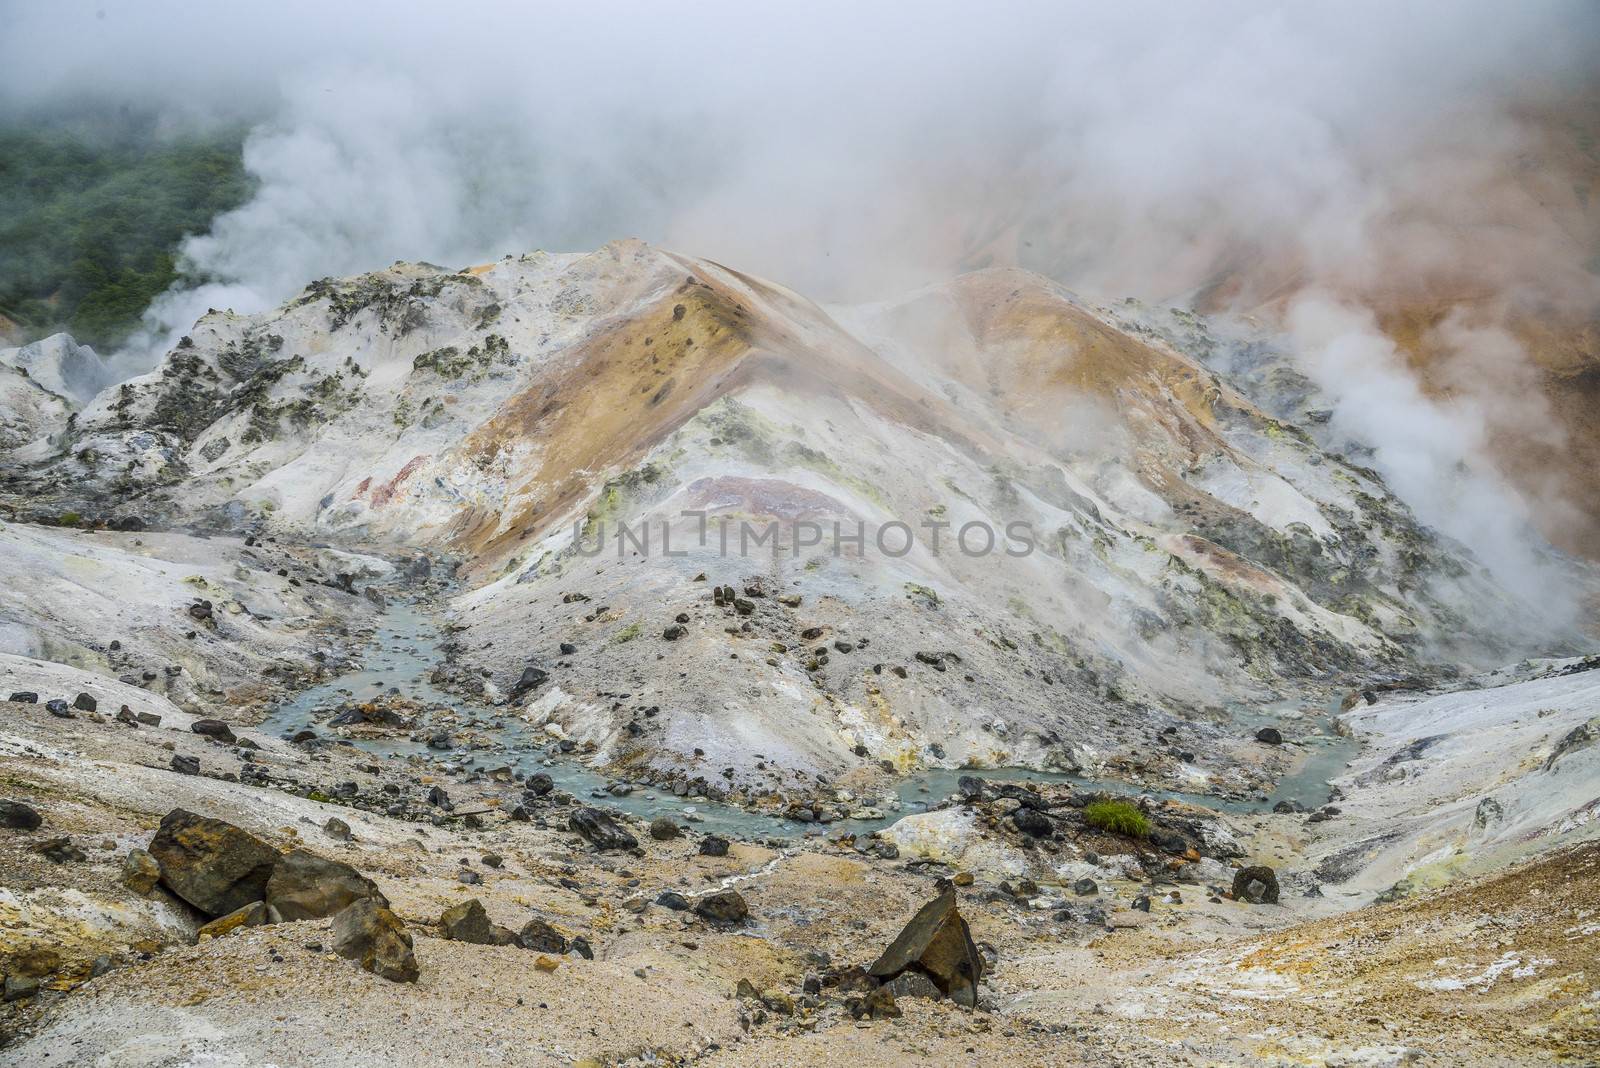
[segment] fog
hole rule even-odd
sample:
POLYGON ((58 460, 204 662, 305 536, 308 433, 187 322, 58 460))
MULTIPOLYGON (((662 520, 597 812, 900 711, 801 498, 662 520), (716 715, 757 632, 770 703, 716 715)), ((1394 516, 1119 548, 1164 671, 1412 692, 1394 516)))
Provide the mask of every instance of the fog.
POLYGON ((145 343, 154 352, 210 305, 257 311, 295 294, 307 281, 415 258, 455 266, 535 248, 577 251, 630 235, 772 278, 824 302, 876 299, 986 264, 1023 264, 1094 296, 1188 303, 1278 326, 1334 400, 1341 425, 1376 446, 1376 462, 1431 522, 1464 539, 1506 574, 1531 574, 1527 515, 1570 506, 1556 486, 1508 486, 1486 454, 1490 433, 1559 434, 1525 389, 1528 359, 1506 324, 1519 314, 1590 318, 1600 301, 1594 272, 1595 214, 1563 173, 1549 131, 1590 122, 1600 8, 1585 2, 1238 3, 598 4, 193 4, 189 3, 5 3, 0 98, 10 114, 100 102, 158 112, 173 130, 243 119, 252 125, 244 156, 258 193, 182 249, 187 282, 152 308, 145 343), (1428 395, 1375 324, 1384 306, 1411 296, 1455 300, 1465 308, 1430 340, 1452 360, 1449 399, 1428 395))

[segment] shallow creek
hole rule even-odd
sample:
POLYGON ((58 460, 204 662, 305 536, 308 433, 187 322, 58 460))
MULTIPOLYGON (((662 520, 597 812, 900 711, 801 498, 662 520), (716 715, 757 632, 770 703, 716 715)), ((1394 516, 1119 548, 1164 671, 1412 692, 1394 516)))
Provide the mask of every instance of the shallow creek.
MULTIPOLYGON (((462 711, 480 733, 495 738, 505 749, 444 754, 408 737, 351 740, 356 747, 382 757, 416 756, 428 762, 480 768, 507 766, 524 773, 546 772, 561 790, 646 819, 666 815, 696 823, 701 830, 748 838, 784 838, 842 831, 867 834, 910 814, 926 810, 956 791, 958 778, 969 773, 994 782, 1064 782, 1091 791, 1179 799, 1218 810, 1241 812, 1267 810, 1280 799, 1294 799, 1313 807, 1326 797, 1328 779, 1338 774, 1359 749, 1358 742, 1332 734, 1329 715, 1299 717, 1304 726, 1321 728, 1319 733, 1301 732, 1305 757, 1266 801, 1240 801, 1020 768, 929 769, 901 780, 896 789, 902 807, 876 820, 839 820, 827 825, 805 824, 700 798, 691 800, 641 784, 625 797, 605 792, 616 781, 593 771, 574 758, 555 755, 549 736, 522 721, 511 708, 475 708, 461 697, 432 686, 428 675, 442 659, 443 637, 436 622, 418 606, 398 599, 391 601, 362 665, 308 688, 275 708, 260 725, 263 731, 288 736, 303 728, 322 729, 330 710, 349 700, 373 699, 392 690, 424 705, 445 705, 462 711)), ((1241 730, 1276 722, 1290 709, 1267 709, 1237 718, 1241 730)), ((860 798, 856 804, 881 807, 874 798, 860 798)))

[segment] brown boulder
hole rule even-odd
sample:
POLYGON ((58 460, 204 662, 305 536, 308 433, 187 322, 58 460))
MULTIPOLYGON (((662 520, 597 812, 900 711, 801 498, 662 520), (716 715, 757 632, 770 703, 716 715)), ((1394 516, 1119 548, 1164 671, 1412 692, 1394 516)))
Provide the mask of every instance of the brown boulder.
POLYGON ((268 880, 279 857, 276 852, 253 835, 226 822, 202 816, 176 808, 164 818, 148 849, 160 867, 161 882, 174 894, 210 917, 222 916, 265 897, 268 880))
POLYGON ((348 864, 324 858, 304 850, 296 849, 281 857, 266 884, 264 898, 288 922, 326 917, 338 913, 358 899, 371 899, 384 908, 390 904, 374 883, 348 864))
POLYGON ((419 974, 411 937, 401 920, 391 911, 370 898, 360 898, 334 916, 332 932, 334 951, 343 957, 357 962, 363 969, 394 982, 415 982, 419 974))
POLYGON ((968 926, 957 910, 955 890, 947 889, 940 896, 922 907, 882 956, 868 970, 869 974, 886 982, 913 968, 925 974, 946 997, 968 1007, 976 1007, 978 998, 977 985, 982 973, 983 962, 971 938, 968 926))

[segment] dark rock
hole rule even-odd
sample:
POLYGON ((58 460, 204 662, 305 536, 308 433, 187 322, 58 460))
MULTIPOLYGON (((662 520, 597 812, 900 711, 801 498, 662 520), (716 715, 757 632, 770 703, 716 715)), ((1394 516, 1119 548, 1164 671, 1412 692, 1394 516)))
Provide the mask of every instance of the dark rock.
POLYGON ((554 788, 553 779, 546 773, 540 772, 529 776, 524 785, 525 792, 540 797, 549 794, 554 788))
POLYGON ((561 655, 570 656, 576 654, 579 648, 574 644, 567 642, 561 642, 559 648, 561 655))
POLYGON ((363 898, 352 903, 333 918, 333 950, 343 957, 356 961, 363 969, 390 980, 400 982, 415 982, 419 974, 411 937, 398 917, 386 907, 371 898, 363 898))
POLYGON ((9 700, 10 702, 33 704, 38 702, 38 696, 37 692, 23 691, 11 693, 9 700))
POLYGON ((238 740, 228 723, 218 719, 197 719, 191 723, 191 729, 193 733, 205 736, 225 744, 233 744, 238 740))
POLYGON ((198 622, 204 622, 212 619, 213 607, 211 601, 202 599, 196 601, 188 607, 187 612, 190 617, 198 622))
POLYGON ((314 730, 306 729, 301 729, 293 734, 290 739, 291 743, 298 744, 305 743, 317 740, 317 735, 314 730))
POLYGON ((1052 821, 1046 814, 1032 807, 1024 806, 1019 808, 1011 815, 1012 822, 1019 831, 1038 838, 1048 838, 1053 836, 1054 828, 1052 821))
POLYGON ((726 890, 697 899, 694 905, 695 913, 715 922, 732 924, 744 921, 749 915, 748 906, 741 894, 734 890, 726 890))
POLYGON ((306 850, 296 849, 279 859, 267 883, 264 898, 288 922, 332 916, 359 898, 371 898, 386 908, 389 903, 373 882, 345 863, 321 857, 306 850))
POLYGON ((18 801, 0 800, 0 827, 14 830, 31 831, 36 829, 42 824, 42 818, 37 811, 27 804, 18 801))
POLYGON ((159 726, 161 722, 161 716, 150 712, 142 711, 134 714, 136 719, 139 723, 150 726, 159 726))
POLYGON ((1284 739, 1281 733, 1278 729, 1271 727, 1263 727, 1257 731, 1255 736, 1256 740, 1267 744, 1276 745, 1282 744, 1284 739))
POLYGON ((517 944, 528 950, 547 953, 560 954, 567 952, 569 945, 567 938, 545 921, 537 917, 528 921, 516 936, 517 944))
POLYGON ((491 923, 479 899, 473 898, 444 910, 439 921, 442 934, 446 939, 481 945, 508 945, 516 939, 516 935, 507 928, 491 923))
POLYGON ((1140 894, 1135 897, 1131 907, 1136 910, 1142 911, 1148 913, 1151 911, 1151 900, 1149 896, 1144 894, 1140 894))
POLYGON ((659 894, 655 900, 657 904, 675 911, 688 911, 691 907, 690 902, 680 894, 669 890, 659 894))
POLYGON ((516 701, 529 692, 536 689, 547 681, 549 677, 548 671, 539 666, 531 664, 525 667, 511 693, 511 700, 516 701))
POLYGON ((337 817, 330 817, 323 825, 323 832, 335 840, 344 841, 350 841, 352 837, 352 832, 349 824, 337 817))
POLYGON ((727 839, 713 835, 708 835, 700 842, 699 854, 703 856, 716 857, 724 857, 728 855, 730 844, 727 839))
POLYGON ((82 863, 88 859, 85 853, 75 845, 69 836, 61 836, 46 840, 35 846, 34 850, 55 864, 72 863, 82 863))
POLYGON ((608 815, 598 809, 583 807, 573 812, 569 819, 570 829, 577 833, 599 851, 620 850, 630 850, 638 847, 637 839, 608 815))
POLYGON ((909 969, 883 984, 883 989, 896 998, 922 998, 936 1000, 943 996, 941 991, 926 974, 915 969, 909 969))
POLYGON ((914 654, 916 660, 929 666, 934 668, 936 671, 943 672, 947 670, 944 659, 940 654, 922 651, 919 651, 914 654))
POLYGON ((46 709, 49 714, 58 718, 68 719, 75 718, 75 715, 64 699, 53 699, 46 702, 46 709))
POLYGON ((221 916, 266 897, 267 882, 278 859, 277 853, 254 836, 226 822, 196 815, 176 808, 164 818, 148 849, 160 867, 162 883, 173 893, 210 917, 221 916))
POLYGON ((869 974, 882 981, 890 981, 913 967, 924 973, 943 994, 959 1004, 975 1008, 978 1000, 978 984, 983 971, 983 960, 971 938, 966 922, 958 912, 955 888, 947 888, 939 896, 922 907, 883 954, 868 969, 869 974))
POLYGON ((85 692, 78 693, 73 702, 73 708, 81 711, 90 712, 95 712, 97 709, 97 701, 93 696, 85 692))
POLYGON ((687 629, 683 625, 673 624, 666 627, 663 631, 662 636, 664 640, 671 641, 675 641, 681 638, 687 633, 687 629))
POLYGON ((958 778, 957 787, 958 792, 963 799, 969 801, 975 801, 982 798, 985 787, 984 781, 974 776, 968 775, 963 775, 958 778))
POLYGON ((1073 890, 1076 895, 1081 896, 1091 896, 1099 894, 1098 884, 1091 878, 1085 877, 1077 880, 1073 885, 1073 890))
POLYGON ((570 951, 587 960, 594 960, 593 950, 587 939, 581 936, 578 936, 571 939, 570 944, 570 951))
POLYGON ((37 994, 40 987, 40 982, 38 978, 15 974, 8 974, 5 978, 3 988, 3 1001, 12 1002, 29 998, 37 994))
POLYGON ((200 771, 200 762, 197 756, 175 755, 170 762, 170 769, 177 773, 187 775, 198 775, 200 771))
POLYGON ((1258 865, 1240 869, 1235 875, 1232 884, 1232 895, 1236 900, 1245 901, 1255 904, 1276 904, 1279 899, 1279 885, 1274 871, 1270 866, 1258 865))
POLYGON ((670 840, 678 837, 682 834, 679 826, 670 817, 660 816, 651 821, 649 829, 652 839, 660 841, 670 840))

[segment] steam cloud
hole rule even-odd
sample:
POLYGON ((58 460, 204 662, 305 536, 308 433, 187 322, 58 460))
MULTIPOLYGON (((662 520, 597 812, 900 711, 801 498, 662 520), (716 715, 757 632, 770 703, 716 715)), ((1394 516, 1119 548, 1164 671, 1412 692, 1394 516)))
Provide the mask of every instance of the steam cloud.
POLYGON ((1600 286, 1589 264, 1600 228, 1582 195, 1552 166, 1547 132, 1592 99, 1600 9, 1585 2, 1437 0, 1409 3, 1030 3, 586 5, 271 4, 98 3, 5 4, 0 90, 8 110, 38 110, 83 97, 159 109, 174 127, 243 119, 253 124, 244 155, 258 193, 182 250, 191 283, 163 297, 148 313, 152 344, 164 343, 210 305, 255 311, 289 297, 310 280, 414 258, 456 266, 530 248, 581 249, 631 235, 777 279, 824 301, 884 297, 983 263, 1022 263, 1100 297, 1130 295, 1261 315, 1281 325, 1336 404, 1340 425, 1375 445, 1378 465, 1422 512, 1509 574, 1531 575, 1525 518, 1562 502, 1538 485, 1513 495, 1488 461, 1490 432, 1546 438, 1552 424, 1526 389, 1527 358, 1507 324, 1520 314, 1593 317, 1600 286), (1407 295, 1464 301, 1431 338, 1450 358, 1452 401, 1429 400, 1374 318, 1407 295))

